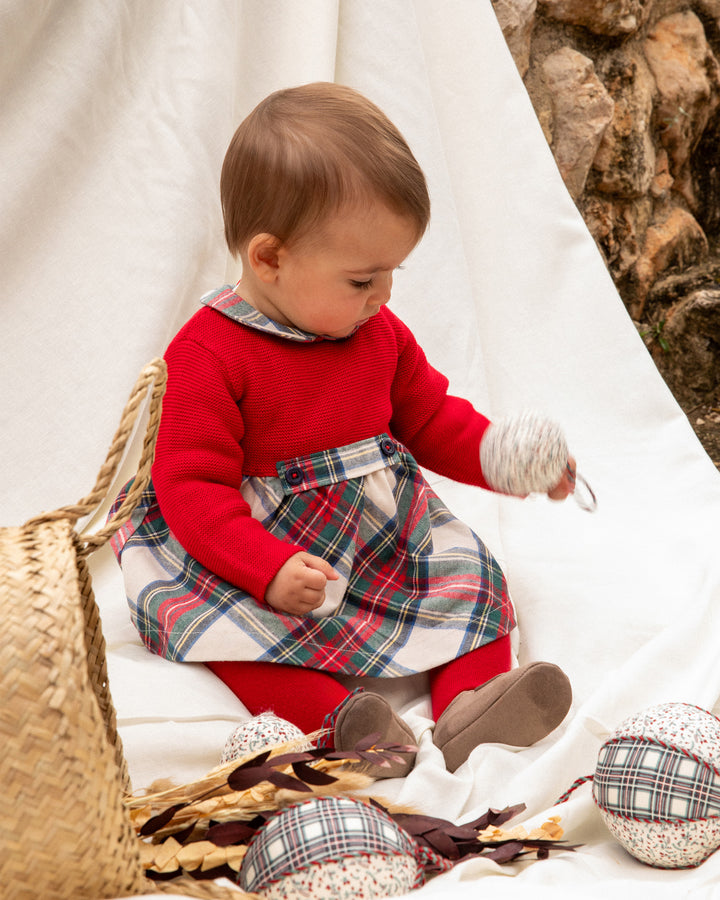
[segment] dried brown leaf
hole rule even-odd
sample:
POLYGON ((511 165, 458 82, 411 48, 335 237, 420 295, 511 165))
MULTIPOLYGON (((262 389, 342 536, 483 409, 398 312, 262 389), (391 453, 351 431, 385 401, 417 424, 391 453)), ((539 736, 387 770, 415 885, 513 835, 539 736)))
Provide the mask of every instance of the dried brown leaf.
POLYGON ((173 805, 156 815, 147 820, 138 831, 141 836, 149 836, 157 832, 168 825, 178 811, 186 807, 185 803, 173 805))
POLYGON ((297 778, 281 772, 270 771, 266 779, 280 789, 308 793, 312 793, 312 788, 307 784, 297 778))
POLYGON ((328 785, 337 782, 336 777, 313 767, 302 761, 299 761, 292 764, 293 771, 297 777, 307 784, 318 786, 328 785))
POLYGON ((525 850, 523 843, 519 841, 513 841, 500 845, 495 849, 482 855, 498 863, 504 863, 512 861, 522 854, 525 850))
POLYGON ((265 818, 256 817, 249 822, 239 821, 234 821, 213 825, 207 831, 206 838, 218 846, 225 846, 243 843, 247 843, 252 837, 257 829, 265 823, 265 818))

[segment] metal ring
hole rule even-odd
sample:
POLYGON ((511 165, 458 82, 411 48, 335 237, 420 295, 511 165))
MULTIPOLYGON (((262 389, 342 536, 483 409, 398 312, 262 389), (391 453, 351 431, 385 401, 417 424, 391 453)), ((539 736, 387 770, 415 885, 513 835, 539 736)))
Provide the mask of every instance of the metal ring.
POLYGON ((595 494, 587 481, 583 476, 576 472, 576 488, 573 495, 579 507, 584 510, 590 512, 595 512, 597 508, 597 499, 595 494), (583 488, 583 492, 578 493, 578 488, 581 484, 583 488), (588 496, 583 496, 584 492, 588 496))

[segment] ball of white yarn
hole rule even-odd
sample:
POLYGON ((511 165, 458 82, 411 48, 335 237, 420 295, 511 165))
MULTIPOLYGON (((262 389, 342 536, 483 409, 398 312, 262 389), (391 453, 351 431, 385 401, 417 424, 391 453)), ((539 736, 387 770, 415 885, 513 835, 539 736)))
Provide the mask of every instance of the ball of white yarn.
POLYGON ((500 493, 521 496, 536 492, 546 493, 559 483, 568 462, 568 446, 562 431, 556 423, 534 413, 526 412, 491 424, 484 434, 480 448, 480 457, 483 473, 489 485, 500 493))

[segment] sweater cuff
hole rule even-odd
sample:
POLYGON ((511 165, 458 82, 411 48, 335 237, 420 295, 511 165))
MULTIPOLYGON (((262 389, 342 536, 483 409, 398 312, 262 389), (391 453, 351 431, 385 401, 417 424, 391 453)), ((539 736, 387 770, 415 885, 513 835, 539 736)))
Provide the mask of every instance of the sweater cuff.
POLYGON ((243 588, 260 603, 266 604, 265 595, 268 587, 283 565, 293 556, 302 551, 302 547, 288 543, 269 535, 273 540, 266 543, 267 550, 262 559, 258 559, 255 565, 246 559, 244 563, 245 571, 243 581, 243 588))

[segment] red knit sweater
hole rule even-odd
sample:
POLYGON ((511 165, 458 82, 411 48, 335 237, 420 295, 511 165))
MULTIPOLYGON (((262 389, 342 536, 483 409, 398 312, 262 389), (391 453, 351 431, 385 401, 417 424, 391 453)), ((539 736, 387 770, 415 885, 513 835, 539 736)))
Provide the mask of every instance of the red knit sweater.
POLYGON ((221 577, 261 600, 269 583, 286 560, 301 549, 271 536, 251 514, 239 491, 244 475, 277 476, 276 462, 388 433, 407 447, 420 464, 451 479, 488 488, 480 469, 479 444, 488 422, 469 402, 447 394, 448 380, 430 365, 408 328, 386 307, 348 339, 337 341, 296 342, 248 327, 211 308, 200 309, 180 331, 167 349, 168 379, 153 471, 154 487, 163 516, 180 543, 195 559, 221 577))

